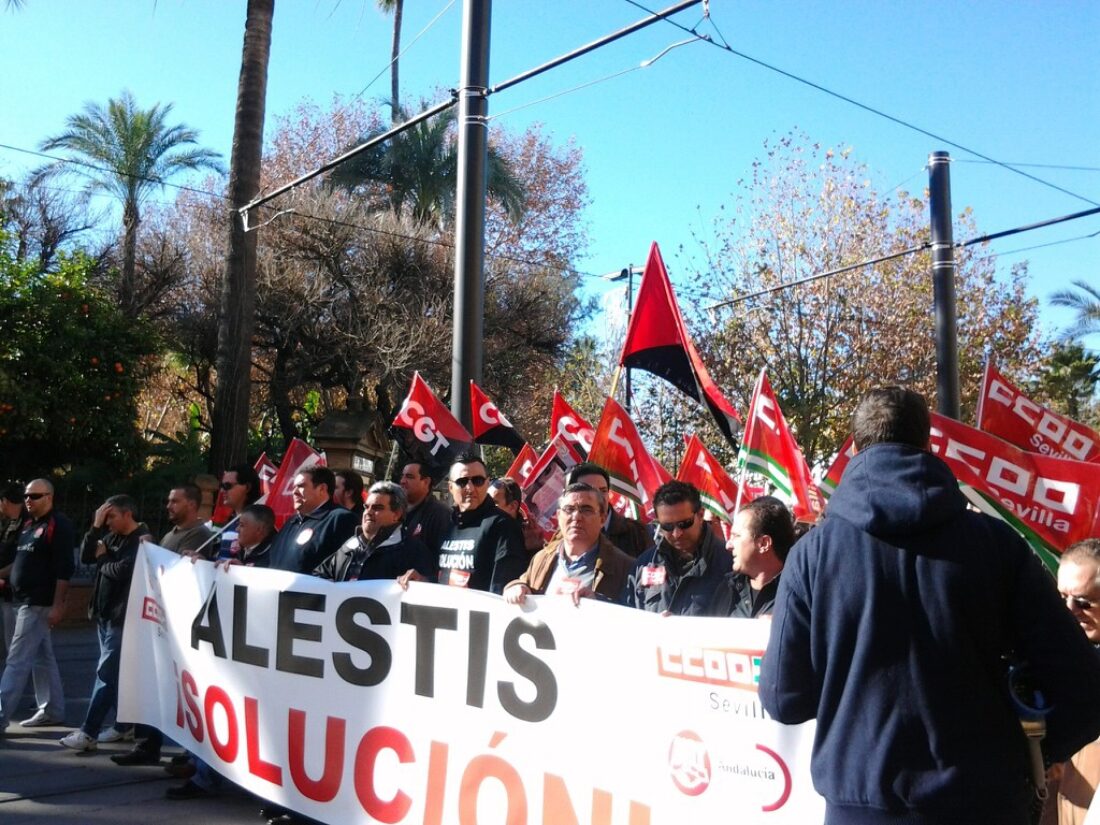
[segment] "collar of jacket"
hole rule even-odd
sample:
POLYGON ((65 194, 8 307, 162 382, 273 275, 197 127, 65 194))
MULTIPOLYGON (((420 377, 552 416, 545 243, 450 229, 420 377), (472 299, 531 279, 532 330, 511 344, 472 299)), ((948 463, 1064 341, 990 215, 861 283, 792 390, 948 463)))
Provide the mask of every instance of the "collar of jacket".
POLYGON ((702 528, 699 545, 695 555, 691 561, 680 562, 673 547, 666 542, 663 535, 658 541, 656 546, 655 559, 666 565, 674 559, 678 568, 688 567, 681 575, 688 576, 701 576, 705 574, 716 552, 720 549, 724 549, 724 544, 713 530, 704 521, 702 528))
POLYGON ((335 509, 336 505, 330 499, 316 508, 308 514, 297 513, 296 518, 301 522, 313 519, 320 520, 326 516, 335 509))

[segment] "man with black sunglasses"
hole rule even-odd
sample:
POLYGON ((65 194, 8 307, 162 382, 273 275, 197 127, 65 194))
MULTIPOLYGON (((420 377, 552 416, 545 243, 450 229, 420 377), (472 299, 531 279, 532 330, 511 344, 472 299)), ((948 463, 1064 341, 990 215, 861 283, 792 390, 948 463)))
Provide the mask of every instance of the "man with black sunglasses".
POLYGON ((674 480, 661 485, 653 496, 658 525, 658 542, 639 557, 628 579, 621 601, 627 606, 668 615, 705 615, 717 589, 731 569, 732 560, 721 536, 703 521, 701 497, 694 485, 674 480))
MULTIPOLYGON (((528 560, 521 528, 517 522, 498 508, 488 493, 488 470, 477 455, 466 455, 457 459, 449 470, 448 487, 455 504, 451 524, 439 552, 439 583, 500 594, 507 583, 519 577, 527 568, 528 560)), ((397 580, 405 588, 410 581, 425 580, 416 570, 410 570, 397 580)))

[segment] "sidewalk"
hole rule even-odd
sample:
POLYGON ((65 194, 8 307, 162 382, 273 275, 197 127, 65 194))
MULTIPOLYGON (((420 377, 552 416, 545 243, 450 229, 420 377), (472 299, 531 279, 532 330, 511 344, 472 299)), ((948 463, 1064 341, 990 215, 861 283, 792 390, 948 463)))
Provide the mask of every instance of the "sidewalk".
MULTIPOLYGON (((164 790, 183 781, 169 776, 159 767, 120 767, 111 762, 108 755, 128 750, 131 743, 101 744, 96 752, 84 754, 62 748, 56 740, 82 722, 94 679, 98 648, 93 626, 63 626, 53 632, 54 649, 60 666, 67 702, 65 726, 25 729, 13 721, 0 741, 0 821, 7 825, 86 825, 93 823, 131 823, 167 825, 186 823, 193 825, 258 825, 259 801, 242 791, 233 790, 216 798, 182 801, 166 800, 164 790)), ((29 684, 22 704, 10 717, 16 720, 26 718, 34 712, 33 693, 29 684)), ((162 763, 179 750, 173 747, 163 753, 162 763)))

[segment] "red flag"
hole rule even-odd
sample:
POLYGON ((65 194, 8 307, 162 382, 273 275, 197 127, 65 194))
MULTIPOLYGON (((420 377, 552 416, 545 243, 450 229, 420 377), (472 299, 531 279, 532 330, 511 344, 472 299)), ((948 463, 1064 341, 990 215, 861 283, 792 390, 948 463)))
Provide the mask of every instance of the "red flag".
POLYGON ((505 475, 516 480, 522 487, 531 473, 532 469, 539 458, 533 449, 529 444, 525 443, 505 475))
POLYGON ((938 414, 932 413, 931 450, 949 465, 969 500, 982 511, 1005 521, 1022 535, 1050 567, 1057 567, 1057 554, 1076 541, 1100 535, 1100 464, 1050 457, 1022 450, 990 434, 938 414))
POLYGON ((565 439, 561 435, 554 437, 531 469, 523 485, 525 502, 530 515, 544 531, 551 531, 555 528, 554 519, 560 497, 566 486, 565 480, 569 470, 581 461, 580 453, 565 439))
POLYGON ((671 479, 671 475, 648 453, 633 422, 618 403, 609 397, 606 401, 599 425, 596 430, 589 456, 590 461, 606 469, 611 477, 611 490, 637 503, 640 512, 648 515, 652 513, 652 498, 658 487, 671 479))
POLYGON ((549 436, 552 440, 559 433, 576 448, 584 459, 591 452, 593 439, 595 434, 594 428, 569 405, 561 394, 555 389, 549 436))
POLYGON ((281 527, 295 512, 292 495, 294 477, 304 469, 318 464, 325 465, 325 458, 304 441, 294 437, 286 452, 278 472, 272 481, 270 492, 261 498, 261 502, 267 504, 275 513, 276 528, 281 527))
POLYGON ((791 502, 795 519, 803 521, 815 521, 823 508, 820 493, 812 481, 809 469, 801 450, 790 432, 764 370, 762 370, 753 393, 742 445, 738 459, 739 465, 769 478, 776 486, 781 494, 791 502))
POLYGON ((270 460, 264 451, 255 464, 254 468, 258 475, 260 480, 260 489, 261 495, 266 495, 270 490, 272 482, 277 474, 279 468, 270 460))
POLYGON ((1051 410, 1030 399, 1000 374, 991 362, 987 362, 978 404, 977 428, 997 436, 1025 450, 1053 457, 1100 463, 1100 434, 1085 425, 1051 410))
POLYGON ((840 481, 845 468, 855 454, 855 450, 853 437, 849 435, 845 441, 819 486, 822 497, 826 500, 830 498, 840 481))
MULTIPOLYGON (((700 491, 704 507, 709 510, 721 519, 731 521, 736 513, 737 485, 721 465, 705 447, 694 433, 688 440, 687 446, 676 479, 692 484, 700 491)), ((743 489, 740 499, 742 504, 747 503, 758 495, 750 495, 748 489, 743 489)))
POLYGON ((620 358, 621 366, 645 370, 665 379, 693 399, 706 404, 723 434, 736 447, 736 433, 740 428, 740 417, 710 377, 686 329, 658 245, 654 242, 651 247, 620 358))
POLYGON ((525 444, 525 440, 520 436, 511 423, 503 414, 495 404, 472 379, 470 385, 471 418, 475 443, 500 446, 510 449, 517 457, 525 444))
POLYGON ((472 450, 474 446, 474 438, 439 400, 417 371, 413 377, 409 392, 390 428, 390 433, 413 460, 422 462, 432 469, 433 477, 439 477, 438 473, 445 472, 457 457, 472 450))

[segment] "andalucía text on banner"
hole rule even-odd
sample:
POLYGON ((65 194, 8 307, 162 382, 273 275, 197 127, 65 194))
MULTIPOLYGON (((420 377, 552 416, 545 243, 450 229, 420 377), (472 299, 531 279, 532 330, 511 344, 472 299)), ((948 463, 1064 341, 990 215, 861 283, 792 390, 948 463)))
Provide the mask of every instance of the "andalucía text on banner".
POLYGON ((619 361, 622 366, 644 370, 664 379, 695 400, 707 406, 721 431, 733 447, 737 447, 737 434, 740 429, 740 417, 711 378, 687 331, 657 244, 653 242, 651 247, 619 361))
POLYGON ((765 370, 761 370, 753 394, 741 449, 738 460, 741 467, 765 476, 774 483, 780 495, 790 501, 794 515, 800 521, 815 521, 824 508, 820 493, 813 481, 803 454, 789 429, 766 375, 765 370))
POLYGON ((575 411, 559 392, 555 390, 553 402, 549 436, 551 440, 559 434, 573 445, 583 458, 587 458, 592 446, 595 430, 580 414, 575 411))
POLYGON ((425 464, 431 471, 433 478, 441 478, 458 456, 474 451, 474 438, 437 397, 417 371, 413 377, 409 392, 390 428, 390 434, 412 460, 425 464))
POLYGON ((978 428, 997 436, 1025 450, 1053 457, 1100 463, 1100 434, 1083 424, 1060 414, 1032 400, 1000 374, 991 362, 987 362, 984 372, 977 417, 978 428))
POLYGON ((941 415, 932 413, 931 450, 948 464, 969 500, 982 511, 1001 519, 1018 531, 1049 567, 1056 570, 1058 554, 1071 544, 1086 538, 1100 536, 1100 464, 1055 458, 1023 450, 990 434, 941 415))
POLYGON ((495 404, 472 379, 470 385, 471 418, 474 439, 477 444, 500 446, 508 449, 518 456, 526 442, 495 404))
POLYGON ((634 825, 732 822, 742 825, 801 825, 822 820, 824 808, 809 779, 814 723, 789 728, 764 717, 756 687, 770 626, 759 620, 661 616, 588 599, 529 597, 523 609, 491 594, 414 582, 406 593, 391 581, 337 583, 281 571, 234 566, 227 572, 147 544, 136 564, 123 637, 119 717, 155 726, 231 781, 273 802, 325 823, 508 823, 634 825))
MULTIPOLYGON (((699 490, 704 507, 725 521, 732 522, 736 509, 738 497, 737 484, 708 450, 694 433, 689 439, 677 475, 677 479, 691 484, 699 490)), ((740 499, 741 504, 746 504, 757 496, 749 494, 748 490, 743 490, 740 499)))
POLYGON ((613 398, 608 397, 593 440, 589 461, 602 467, 609 473, 611 490, 635 503, 640 514, 652 517, 653 513, 652 499, 658 487, 671 479, 671 475, 648 453, 634 423, 620 405, 613 398))
POLYGON ((299 438, 294 438, 288 446, 278 471, 271 483, 270 492, 260 500, 274 511, 276 526, 280 527, 296 512, 292 496, 294 477, 303 470, 315 465, 325 465, 325 457, 299 438))

